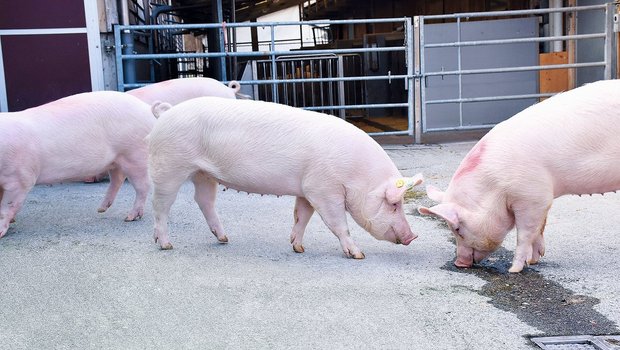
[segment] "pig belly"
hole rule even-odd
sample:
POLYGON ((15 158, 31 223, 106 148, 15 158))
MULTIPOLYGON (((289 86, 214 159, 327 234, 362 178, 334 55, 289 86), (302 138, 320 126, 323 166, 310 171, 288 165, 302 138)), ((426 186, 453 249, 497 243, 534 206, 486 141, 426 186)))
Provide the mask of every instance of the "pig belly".
POLYGON ((576 173, 559 176, 555 179, 555 198, 568 194, 580 195, 589 194, 601 194, 609 192, 614 192, 620 189, 620 168, 616 166, 604 166, 604 163, 587 169, 583 168, 576 173))
MULTIPOLYGON (((301 183, 302 175, 285 169, 272 168, 267 171, 264 168, 257 171, 251 170, 247 170, 257 166, 241 166, 237 166, 215 169, 209 165, 201 167, 204 171, 215 179, 223 186, 239 191, 258 194, 304 196, 301 183)), ((257 164, 265 164, 258 161, 257 164)))
MULTIPOLYGON (((66 163, 70 161, 71 163, 71 168, 59 167, 54 164, 49 164, 43 166, 37 179, 36 184, 52 184, 64 181, 81 181, 86 177, 95 173, 97 174, 108 171, 112 166, 112 162, 108 162, 100 164, 93 164, 92 159, 85 159, 73 157, 71 158, 64 158, 62 161, 66 163)), ((55 163, 59 165, 63 163, 55 163)))
MULTIPOLYGON (((554 197, 570 194, 580 195, 585 194, 600 194, 620 190, 620 160, 616 155, 620 155, 620 152, 608 152, 603 150, 595 151, 582 152, 567 147, 562 154, 549 155, 555 159, 549 162, 544 159, 540 160, 540 162, 547 165, 546 171, 553 182, 554 197)), ((532 175, 536 176, 535 171, 532 175)))
POLYGON ((228 188, 243 192, 259 194, 274 195, 280 196, 284 195, 297 196, 303 197, 304 196, 301 189, 297 184, 288 183, 276 183, 278 184, 263 183, 259 184, 241 180, 236 180, 229 178, 219 178, 215 177, 220 184, 228 188))
MULTIPOLYGON (((78 149, 71 147, 68 148, 63 145, 54 144, 53 140, 47 140, 41 143, 39 150, 40 154, 39 173, 37 179, 37 184, 51 184, 63 181, 81 181, 85 177, 103 172, 108 170, 112 167, 116 157, 113 151, 108 149, 107 145, 111 141, 103 139, 77 141, 76 144, 83 146, 78 149)), ((135 150, 139 149, 141 145, 136 145, 135 150)))

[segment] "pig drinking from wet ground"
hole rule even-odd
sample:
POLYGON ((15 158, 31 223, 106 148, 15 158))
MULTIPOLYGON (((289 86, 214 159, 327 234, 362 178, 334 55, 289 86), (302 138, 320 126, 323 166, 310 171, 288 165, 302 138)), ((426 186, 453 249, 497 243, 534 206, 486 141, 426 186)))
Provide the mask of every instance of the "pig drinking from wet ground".
POLYGON ((419 208, 421 214, 442 216, 456 236, 457 246, 456 267, 467 267, 482 260, 499 247, 511 228, 517 229, 517 245, 510 272, 519 272, 528 264, 536 264, 545 253, 543 233, 548 212, 554 199, 563 195, 603 193, 620 189, 620 80, 609 80, 589 84, 555 96, 528 108, 496 126, 476 144, 463 160, 453 176, 446 191, 442 192, 432 186, 427 187, 428 196, 441 204, 428 208, 419 208))
POLYGON ((129 179, 136 192, 135 203, 124 220, 131 221, 140 218, 143 214, 145 201, 150 187, 147 170, 147 148, 144 139, 156 122, 149 105, 132 96, 120 92, 102 91, 74 95, 40 106, 17 112, 0 113, 0 238, 6 233, 10 223, 22 206, 29 191, 37 184, 51 184, 69 180, 80 180, 90 174, 109 170, 111 175, 110 185, 98 211, 103 212, 111 206, 125 178, 129 179))
MULTIPOLYGON (((148 85, 128 91, 127 94, 134 96, 146 103, 151 105, 158 101, 162 101, 174 105, 193 98, 207 96, 214 96, 233 99, 238 98, 245 98, 248 97, 239 93, 240 85, 237 81, 231 81, 227 86, 215 79, 203 77, 193 77, 191 78, 184 78, 172 79, 148 85)), ((89 176, 83 180, 86 182, 99 182, 109 175, 105 172, 94 176, 89 176)))
POLYGON ((182 184, 189 178, 194 183, 196 200, 212 232, 220 242, 227 242, 228 238, 214 209, 217 184, 250 193, 297 196, 294 211, 294 224, 290 238, 294 251, 303 252, 302 240, 306 226, 315 209, 329 228, 337 237, 346 256, 356 258, 365 258, 363 254, 351 238, 347 224, 346 211, 350 213, 354 220, 376 238, 406 245, 416 238, 409 226, 403 208, 403 197, 407 189, 423 181, 421 175, 405 179, 383 149, 367 134, 339 118, 274 103, 246 100, 232 100, 213 97, 203 97, 181 103, 171 108, 166 104, 155 104, 152 111, 160 117, 148 138, 149 152, 149 172, 154 186, 153 205, 155 223, 154 237, 162 249, 172 248, 168 235, 168 218, 170 209, 182 184))

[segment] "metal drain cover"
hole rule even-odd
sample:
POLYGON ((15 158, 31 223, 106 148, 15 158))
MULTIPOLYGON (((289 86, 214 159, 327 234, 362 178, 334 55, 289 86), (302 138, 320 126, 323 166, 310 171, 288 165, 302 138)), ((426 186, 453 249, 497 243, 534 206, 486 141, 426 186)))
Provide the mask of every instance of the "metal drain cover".
POLYGON ((543 337, 531 338, 532 341, 542 349, 547 350, 620 350, 620 336, 600 336, 582 335, 580 336, 569 336, 547 337, 543 337))

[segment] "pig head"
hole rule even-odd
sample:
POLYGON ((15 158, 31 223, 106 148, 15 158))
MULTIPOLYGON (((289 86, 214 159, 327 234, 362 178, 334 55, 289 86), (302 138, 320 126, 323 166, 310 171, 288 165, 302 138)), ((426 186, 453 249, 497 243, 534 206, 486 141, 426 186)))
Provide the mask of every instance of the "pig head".
POLYGON ((356 195, 354 190, 347 191, 346 205, 347 209, 356 223, 362 227, 378 240, 385 240, 393 243, 407 245, 411 243, 417 236, 412 232, 404 214, 403 209, 404 195, 409 190, 423 182, 423 178, 420 173, 412 177, 406 177, 392 178, 383 182, 375 189, 370 191, 365 195, 356 195))
POLYGON ((475 203, 470 202, 471 197, 460 198, 458 194, 450 190, 443 192, 430 184, 427 188, 427 194, 431 199, 441 203, 429 208, 421 207, 417 210, 423 215, 433 215, 443 218, 453 233, 457 244, 455 265, 462 268, 471 267, 474 262, 480 262, 498 248, 507 234, 514 225, 513 214, 494 199, 489 197, 487 201, 475 203), (492 203, 501 205, 497 208, 492 203))

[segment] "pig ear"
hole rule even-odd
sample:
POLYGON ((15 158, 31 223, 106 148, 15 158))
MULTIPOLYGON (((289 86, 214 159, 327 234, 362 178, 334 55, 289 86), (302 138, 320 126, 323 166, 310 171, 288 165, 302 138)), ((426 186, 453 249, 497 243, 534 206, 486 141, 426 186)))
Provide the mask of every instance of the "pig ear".
POLYGON ((151 110, 152 114, 157 118, 159 118, 161 114, 170 109, 171 105, 168 103, 163 102, 159 101, 157 101, 152 105, 151 110))
POLYGON ((440 190, 436 187, 431 185, 426 186, 427 196, 434 201, 438 202, 442 202, 444 197, 444 192, 440 190))
POLYGON ((459 229, 459 222, 458 213, 455 205, 451 203, 443 203, 432 207, 431 208, 421 207, 418 210, 419 213, 423 215, 431 215, 438 216, 446 220, 449 225, 454 229, 459 229))
POLYGON ((234 80, 233 80, 228 83, 228 87, 233 90, 234 90, 235 93, 238 93, 240 89, 240 83, 234 80))
POLYGON ((386 190, 386 198, 389 203, 396 203, 400 201, 404 196, 404 194, 415 186, 423 182, 423 178, 422 174, 418 173, 412 177, 405 177, 396 179, 394 182, 390 182, 386 190))

